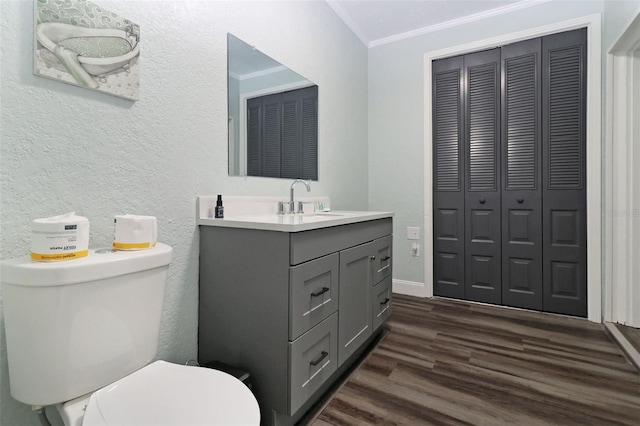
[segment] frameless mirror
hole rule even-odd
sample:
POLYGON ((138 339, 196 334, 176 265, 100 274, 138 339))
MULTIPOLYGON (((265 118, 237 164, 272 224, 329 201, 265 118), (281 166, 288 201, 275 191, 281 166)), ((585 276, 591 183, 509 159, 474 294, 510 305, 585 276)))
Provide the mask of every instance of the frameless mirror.
POLYGON ((228 152, 229 176, 257 176, 293 179, 299 178, 317 180, 318 161, 317 148, 318 104, 318 86, 233 35, 228 33, 228 152))

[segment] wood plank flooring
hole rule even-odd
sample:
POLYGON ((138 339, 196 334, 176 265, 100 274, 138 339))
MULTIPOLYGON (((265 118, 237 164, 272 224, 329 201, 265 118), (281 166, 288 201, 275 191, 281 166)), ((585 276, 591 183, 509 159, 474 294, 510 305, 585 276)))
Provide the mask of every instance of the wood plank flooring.
POLYGON ((393 312, 388 322, 389 331, 312 421, 312 426, 381 424, 386 425, 505 425, 607 425, 611 424, 640 425, 640 376, 603 330, 603 326, 582 319, 482 305, 444 299, 422 299, 394 294, 393 312))

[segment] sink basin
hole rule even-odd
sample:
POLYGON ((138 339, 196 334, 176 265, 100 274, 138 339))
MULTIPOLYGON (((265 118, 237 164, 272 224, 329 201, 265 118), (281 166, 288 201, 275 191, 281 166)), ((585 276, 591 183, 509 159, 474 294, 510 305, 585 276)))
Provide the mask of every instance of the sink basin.
POLYGON ((336 213, 330 212, 317 212, 319 213, 307 214, 303 214, 302 217, 319 217, 317 218, 326 217, 338 217, 345 216, 345 214, 336 213))

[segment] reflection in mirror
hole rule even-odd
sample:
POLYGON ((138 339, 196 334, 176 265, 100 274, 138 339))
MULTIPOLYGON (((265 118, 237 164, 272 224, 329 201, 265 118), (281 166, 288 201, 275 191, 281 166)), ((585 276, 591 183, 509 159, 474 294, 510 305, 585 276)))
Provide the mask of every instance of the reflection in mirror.
POLYGON ((229 175, 276 177, 291 179, 301 178, 317 180, 317 138, 318 86, 234 36, 228 33, 228 111, 229 175))

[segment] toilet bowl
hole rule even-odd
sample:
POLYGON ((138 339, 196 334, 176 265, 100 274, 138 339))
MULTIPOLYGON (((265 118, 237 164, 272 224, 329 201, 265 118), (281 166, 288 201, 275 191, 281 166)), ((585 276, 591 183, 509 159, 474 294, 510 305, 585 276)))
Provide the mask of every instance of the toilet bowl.
POLYGON ((91 394, 56 406, 66 426, 150 425, 258 425, 260 421, 259 407, 255 398, 251 392, 241 381, 226 373, 216 370, 206 368, 180 365, 162 361, 156 361, 139 370, 91 394))

